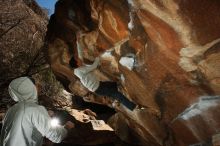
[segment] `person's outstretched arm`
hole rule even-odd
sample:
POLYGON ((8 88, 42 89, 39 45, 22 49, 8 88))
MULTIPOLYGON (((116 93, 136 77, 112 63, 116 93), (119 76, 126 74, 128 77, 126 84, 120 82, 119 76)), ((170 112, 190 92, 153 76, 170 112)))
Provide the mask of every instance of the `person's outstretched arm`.
POLYGON ((62 126, 58 125, 53 127, 51 124, 51 119, 49 115, 48 114, 47 110, 42 106, 39 107, 35 109, 37 110, 32 112, 34 112, 34 113, 31 120, 32 120, 32 122, 35 127, 42 135, 46 137, 50 140, 55 143, 59 143, 65 138, 67 134, 67 130, 62 126))

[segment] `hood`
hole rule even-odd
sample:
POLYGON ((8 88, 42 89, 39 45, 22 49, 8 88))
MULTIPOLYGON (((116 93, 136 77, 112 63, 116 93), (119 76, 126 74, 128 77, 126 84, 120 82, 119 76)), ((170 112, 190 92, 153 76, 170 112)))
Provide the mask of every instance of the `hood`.
POLYGON ((17 102, 26 101, 32 102, 36 102, 38 101, 37 92, 36 86, 35 86, 31 80, 27 77, 22 77, 12 80, 10 84, 9 85, 9 93, 12 99, 17 102))

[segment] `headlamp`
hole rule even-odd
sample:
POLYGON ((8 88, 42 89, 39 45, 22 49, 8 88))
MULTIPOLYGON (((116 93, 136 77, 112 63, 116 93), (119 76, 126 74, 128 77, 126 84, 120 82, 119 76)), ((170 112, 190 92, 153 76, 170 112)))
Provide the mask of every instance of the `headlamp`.
POLYGON ((52 118, 50 123, 52 127, 54 127, 58 126, 60 122, 58 118, 52 118))

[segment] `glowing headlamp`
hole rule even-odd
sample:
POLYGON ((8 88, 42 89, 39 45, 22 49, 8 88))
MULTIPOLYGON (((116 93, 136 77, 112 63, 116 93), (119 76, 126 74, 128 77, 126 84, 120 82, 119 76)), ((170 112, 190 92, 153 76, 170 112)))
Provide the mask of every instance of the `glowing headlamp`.
POLYGON ((50 122, 51 126, 54 127, 58 126, 60 122, 58 118, 52 118, 50 122))

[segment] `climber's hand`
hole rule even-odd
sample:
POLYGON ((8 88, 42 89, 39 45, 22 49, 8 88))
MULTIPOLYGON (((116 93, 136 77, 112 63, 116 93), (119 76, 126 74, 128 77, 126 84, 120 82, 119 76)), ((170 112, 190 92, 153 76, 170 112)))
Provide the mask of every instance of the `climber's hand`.
POLYGON ((48 113, 50 117, 53 117, 55 114, 53 110, 48 110, 48 113))
POLYGON ((82 112, 85 114, 93 117, 97 117, 96 113, 90 110, 91 109, 86 109, 82 112))
POLYGON ((119 108, 120 104, 120 102, 116 100, 115 99, 112 103, 112 107, 115 108, 119 108))
POLYGON ((99 66, 100 64, 100 57, 96 57, 95 59, 95 63, 96 61, 99 66))

